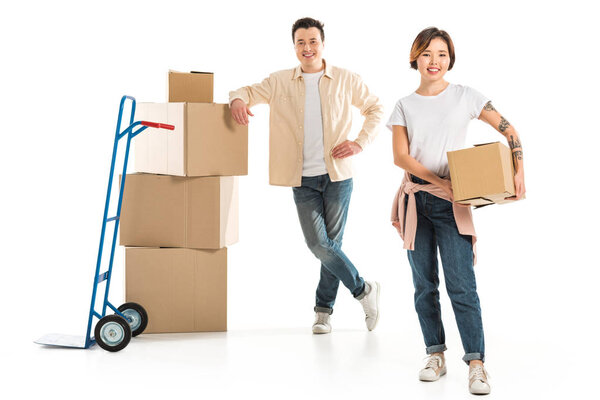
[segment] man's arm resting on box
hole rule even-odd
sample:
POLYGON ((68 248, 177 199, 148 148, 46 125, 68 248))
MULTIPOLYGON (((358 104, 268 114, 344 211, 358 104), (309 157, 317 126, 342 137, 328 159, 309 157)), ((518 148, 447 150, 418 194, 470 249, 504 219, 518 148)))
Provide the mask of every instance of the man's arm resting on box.
POLYGON ((484 107, 480 114, 479 119, 487 123, 493 127, 505 137, 512 152, 513 162, 515 169, 515 175, 514 177, 516 200, 519 200, 525 193, 524 173, 523 162, 523 154, 521 142, 518 133, 514 128, 494 107, 490 100, 484 107))
POLYGON ((248 125, 249 121, 248 116, 255 116, 250 110, 250 107, 259 104, 269 103, 272 93, 271 77, 268 77, 261 82, 250 86, 243 87, 229 93, 230 110, 233 118, 239 124, 244 125, 248 125))

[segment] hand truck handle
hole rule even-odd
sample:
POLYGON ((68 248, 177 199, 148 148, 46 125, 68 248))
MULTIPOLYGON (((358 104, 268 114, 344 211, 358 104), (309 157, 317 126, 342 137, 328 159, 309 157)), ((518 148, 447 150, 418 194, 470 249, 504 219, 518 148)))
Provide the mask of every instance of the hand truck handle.
POLYGON ((161 129, 174 130, 175 127, 172 125, 161 123, 152 122, 146 121, 140 121, 140 124, 144 126, 156 128, 161 129))

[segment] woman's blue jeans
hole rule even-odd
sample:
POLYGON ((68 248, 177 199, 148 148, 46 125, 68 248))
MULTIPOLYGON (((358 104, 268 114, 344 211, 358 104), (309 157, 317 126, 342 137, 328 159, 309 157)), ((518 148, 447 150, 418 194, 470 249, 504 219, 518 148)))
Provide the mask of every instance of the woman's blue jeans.
POLYGON ((355 267, 341 249, 343 236, 353 185, 352 179, 335 182, 331 181, 328 174, 312 177, 302 177, 301 187, 293 187, 293 194, 297 209, 301 227, 307 244, 312 253, 321 261, 320 279, 316 293, 316 304, 315 311, 332 313, 340 281, 347 287, 355 298, 359 299, 364 296, 364 290, 365 284, 355 267))
MULTIPOLYGON (((425 341, 427 354, 446 351, 444 326, 442 322, 439 296, 438 247, 444 273, 445 284, 454 312, 465 354, 463 360, 467 363, 471 360, 484 360, 484 336, 479 299, 476 289, 476 281, 473 266, 472 236, 462 235, 458 232, 451 203, 426 192, 422 191, 415 193, 418 220, 414 250, 408 250, 408 258, 412 269, 415 291, 414 298, 415 306, 425 341)), ((417 183, 423 183, 423 181, 413 176, 412 180, 417 183)))

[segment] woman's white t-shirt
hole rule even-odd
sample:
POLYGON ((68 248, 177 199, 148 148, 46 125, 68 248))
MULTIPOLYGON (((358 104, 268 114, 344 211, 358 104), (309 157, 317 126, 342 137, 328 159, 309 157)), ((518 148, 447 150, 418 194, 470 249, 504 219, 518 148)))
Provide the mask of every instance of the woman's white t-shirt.
POLYGON ((462 149, 465 145, 468 123, 473 119, 478 118, 484 106, 489 100, 477 91, 467 86, 449 84, 445 90, 435 96, 424 96, 414 93, 398 101, 386 125, 391 130, 393 125, 398 125, 407 127, 410 150, 410 155, 432 172, 441 177, 449 177, 449 172, 446 152, 462 149))

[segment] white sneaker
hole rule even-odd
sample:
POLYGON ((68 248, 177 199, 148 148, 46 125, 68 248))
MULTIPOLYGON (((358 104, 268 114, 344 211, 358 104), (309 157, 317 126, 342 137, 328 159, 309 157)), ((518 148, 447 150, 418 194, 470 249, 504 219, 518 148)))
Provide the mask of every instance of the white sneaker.
POLYGON ((436 381, 442 376, 446 374, 446 368, 445 361, 443 356, 435 355, 430 355, 427 359, 426 365, 419 373, 419 380, 424 381, 431 382, 436 381))
POLYGON ((470 393, 483 395, 488 394, 492 391, 488 382, 488 374, 484 367, 480 365, 475 366, 470 368, 469 375, 469 387, 470 393))
POLYGON ((313 334, 326 334, 331 332, 330 315, 329 313, 321 312, 316 312, 315 320, 312 329, 313 334))
POLYGON ((380 286, 378 282, 365 282, 365 287, 366 295, 361 299, 359 301, 361 304, 366 315, 365 320, 368 330, 371 331, 376 327, 378 321, 379 315, 379 300, 380 286))

